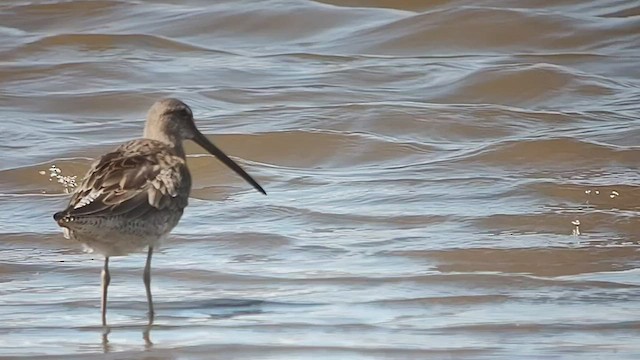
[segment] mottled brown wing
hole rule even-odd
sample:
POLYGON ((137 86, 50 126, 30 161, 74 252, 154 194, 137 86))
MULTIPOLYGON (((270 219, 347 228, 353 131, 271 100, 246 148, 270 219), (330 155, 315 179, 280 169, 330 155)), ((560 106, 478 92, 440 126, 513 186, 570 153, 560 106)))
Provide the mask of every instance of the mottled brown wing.
POLYGON ((144 139, 133 141, 123 145, 114 151, 103 156, 95 162, 74 194, 67 209, 63 212, 65 216, 113 216, 125 214, 133 218, 141 216, 153 209, 163 209, 170 207, 184 208, 187 204, 187 196, 178 196, 185 184, 190 187, 186 165, 183 159, 173 154, 170 147, 160 142, 144 139))

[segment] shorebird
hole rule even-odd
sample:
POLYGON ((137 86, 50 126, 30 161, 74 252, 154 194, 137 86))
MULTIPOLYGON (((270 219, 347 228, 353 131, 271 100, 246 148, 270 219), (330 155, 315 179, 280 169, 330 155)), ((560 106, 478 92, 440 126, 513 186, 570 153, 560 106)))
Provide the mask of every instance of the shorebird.
POLYGON ((148 248, 147 257, 143 275, 148 304, 149 324, 153 324, 154 312, 151 290, 151 260, 154 249, 158 247, 178 223, 188 202, 191 186, 191 176, 186 164, 183 140, 191 139, 232 169, 257 190, 266 195, 265 191, 254 179, 203 135, 195 126, 192 109, 180 100, 168 98, 155 102, 147 114, 143 138, 130 141, 104 155, 94 162, 79 186, 75 190, 66 209, 55 214, 54 219, 63 230, 66 237, 81 242, 87 251, 104 255, 104 264, 101 275, 101 306, 102 324, 106 327, 107 293, 110 281, 109 258, 113 256, 122 256, 148 248))

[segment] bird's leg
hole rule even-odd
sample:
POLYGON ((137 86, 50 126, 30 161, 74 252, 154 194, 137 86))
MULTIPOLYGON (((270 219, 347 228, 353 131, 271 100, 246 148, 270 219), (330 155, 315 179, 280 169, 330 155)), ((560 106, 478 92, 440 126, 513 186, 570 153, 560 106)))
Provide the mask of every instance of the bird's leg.
POLYGON ((110 329, 107 325, 103 327, 102 338, 102 343, 103 353, 109 353, 111 350, 111 346, 109 343, 108 335, 110 334, 110 329))
POLYGON ((107 293, 109 284, 111 279, 108 266, 109 262, 109 257, 105 257, 104 267, 103 267, 101 275, 102 281, 102 294, 101 305, 102 323, 103 327, 107 325, 106 321, 107 299, 107 293))
POLYGON ((154 312, 152 296, 150 287, 151 279, 151 262, 153 251, 153 247, 149 246, 146 264, 144 269, 143 278, 146 290, 147 298, 148 302, 149 316, 149 324, 152 324, 154 319, 154 312))

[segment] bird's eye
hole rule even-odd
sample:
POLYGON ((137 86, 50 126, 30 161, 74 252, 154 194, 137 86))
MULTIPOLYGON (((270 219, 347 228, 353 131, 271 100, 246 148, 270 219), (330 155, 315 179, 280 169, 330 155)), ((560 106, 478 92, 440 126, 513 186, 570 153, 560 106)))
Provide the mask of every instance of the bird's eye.
POLYGON ((192 111, 188 108, 184 108, 182 109, 181 110, 181 115, 183 115, 187 117, 191 117, 193 116, 192 111))
POLYGON ((182 117, 190 117, 192 116, 192 112, 189 109, 185 108, 181 108, 177 109, 169 111, 169 114, 182 117))

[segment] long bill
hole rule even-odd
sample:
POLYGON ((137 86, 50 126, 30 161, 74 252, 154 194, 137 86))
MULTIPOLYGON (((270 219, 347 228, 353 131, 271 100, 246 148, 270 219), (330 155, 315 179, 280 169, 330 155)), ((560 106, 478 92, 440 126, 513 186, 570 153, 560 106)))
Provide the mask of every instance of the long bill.
POLYGON ((246 172, 235 162, 231 159, 221 150, 217 147, 211 142, 201 133, 195 129, 195 134, 193 140, 199 145, 206 150, 211 154, 215 156, 223 163, 238 174, 246 181, 251 184, 254 188, 265 195, 266 195, 266 191, 246 172))

